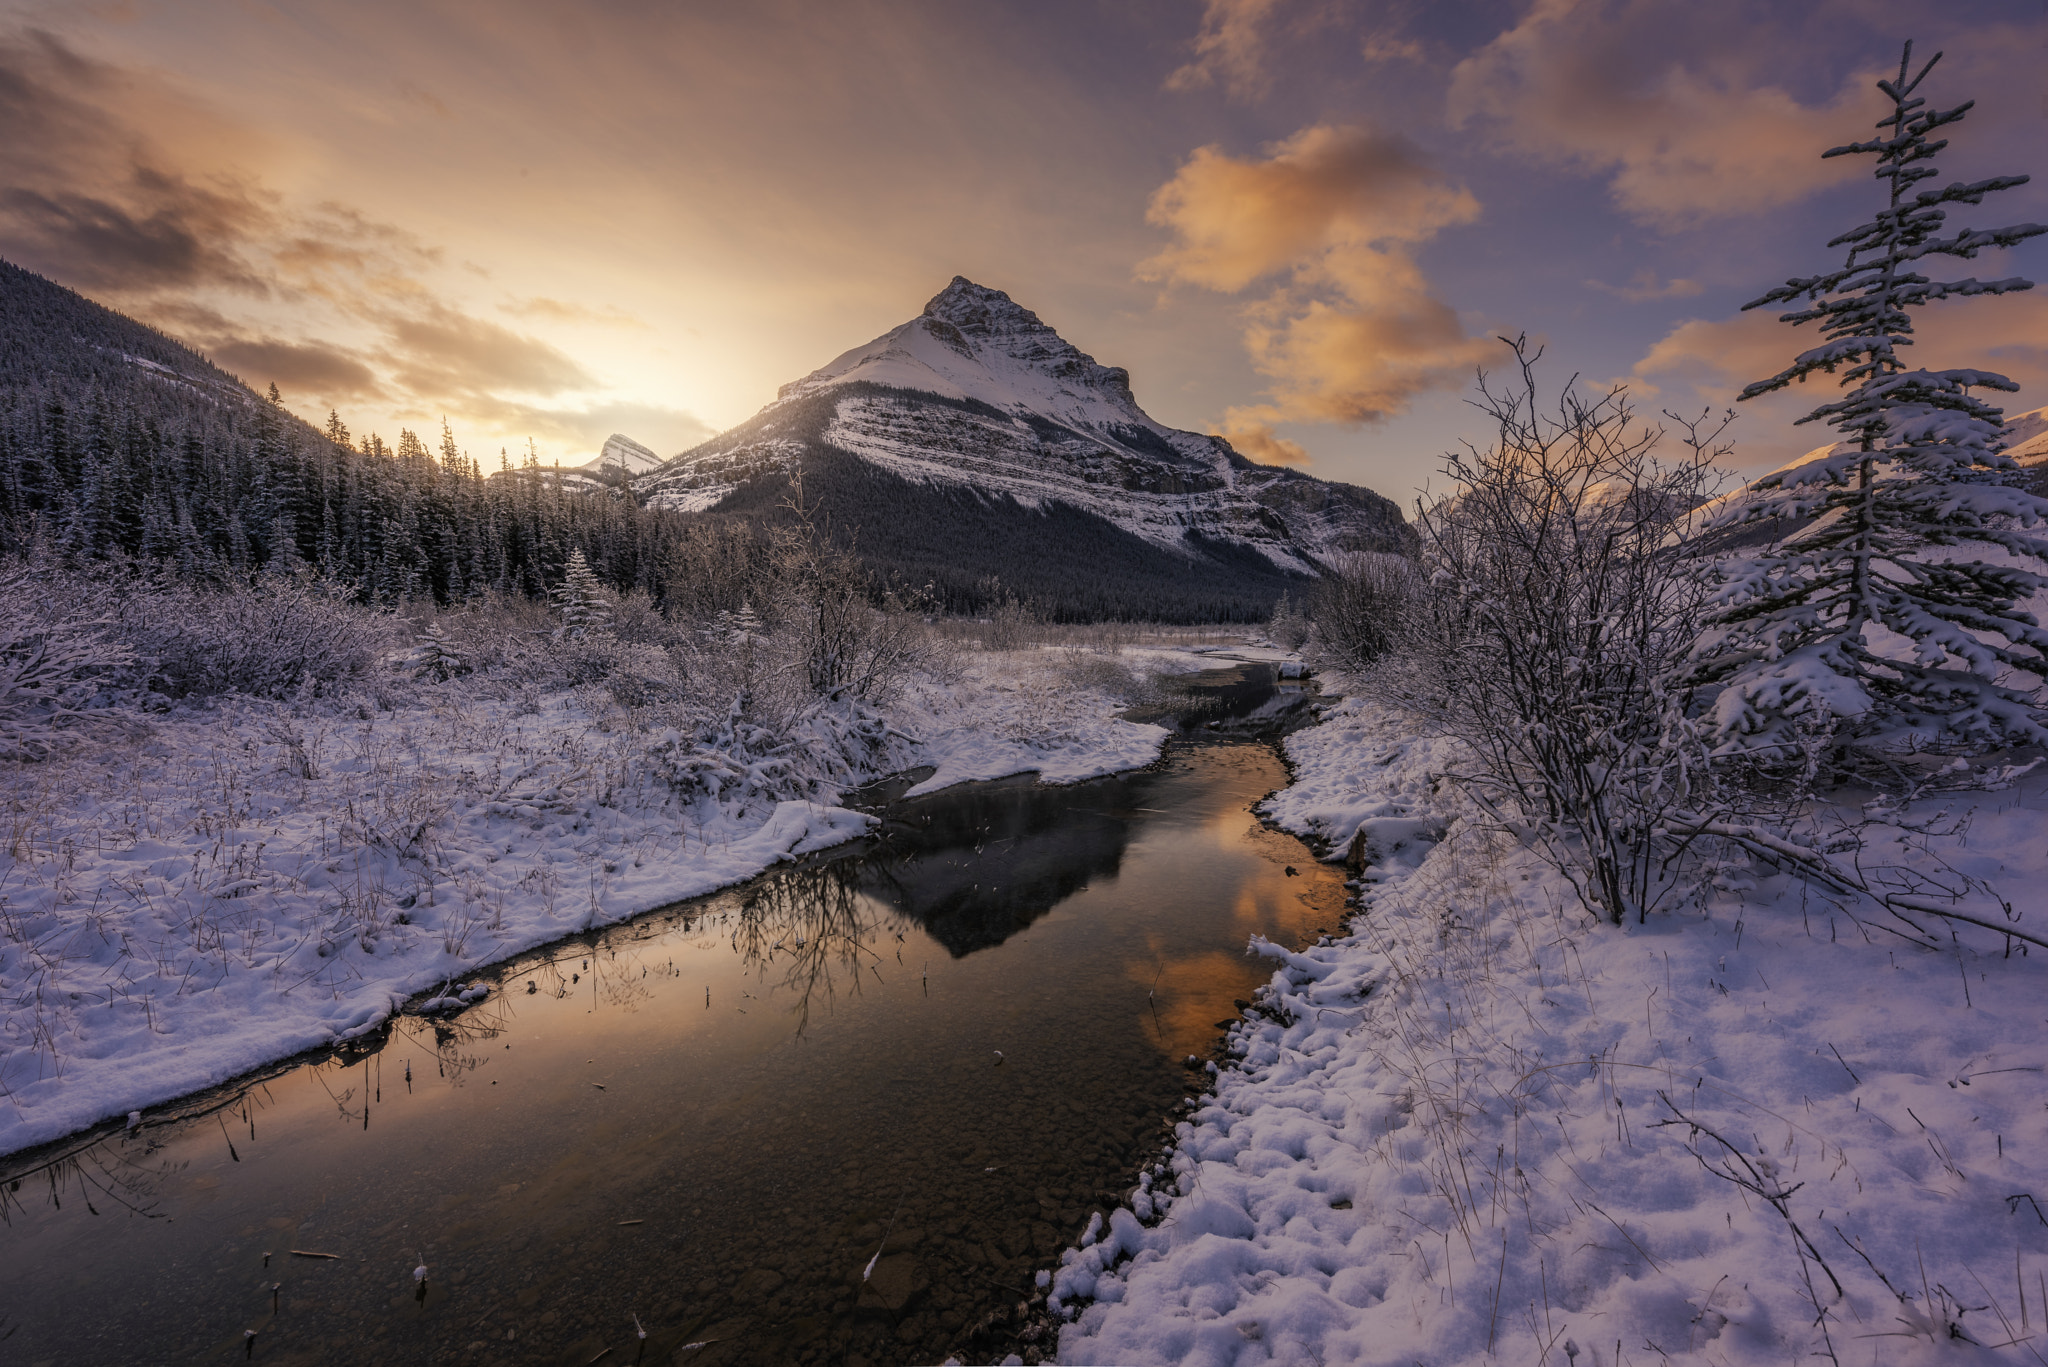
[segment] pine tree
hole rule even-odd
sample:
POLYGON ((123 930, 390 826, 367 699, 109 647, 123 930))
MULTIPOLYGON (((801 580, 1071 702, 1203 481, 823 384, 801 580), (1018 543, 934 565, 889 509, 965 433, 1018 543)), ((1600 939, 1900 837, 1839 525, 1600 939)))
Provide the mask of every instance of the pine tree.
POLYGON ((438 624, 430 622, 417 633, 414 644, 401 663, 415 679, 431 678, 444 681, 454 675, 467 672, 469 667, 456 645, 438 624))
POLYGON ((595 572, 589 567, 581 549, 571 551, 565 572, 565 581, 551 593, 564 622, 556 635, 570 639, 577 639, 604 628, 611 620, 611 609, 595 572))
POLYGON ((1855 719, 1843 739, 1892 727, 1935 732, 1954 742, 2048 741, 2028 698, 2048 656, 2048 635, 2019 604, 2048 579, 2009 563, 1944 558, 1946 548, 1979 542, 2021 561, 2048 558, 2048 543, 2020 533, 2048 514, 2048 503, 2012 486, 2015 463, 2003 454, 2002 411, 1971 391, 2016 391, 2011 379, 1985 371, 1908 369, 1899 349, 1914 344, 1912 310, 1935 300, 2010 293, 2032 287, 2027 279, 1932 281, 1915 266, 1935 255, 1970 259, 2048 231, 2036 224, 1942 234, 1948 204, 1978 205, 1987 194, 2027 183, 2026 176, 2005 176, 1917 192, 1911 187, 1939 173, 1930 160, 1948 144, 1929 135, 1962 119, 1974 102, 1936 111, 1914 94, 1941 54, 1912 74, 1909 42, 1896 79, 1876 83, 1893 105, 1876 138, 1831 149, 1822 155, 1875 154, 1889 201, 1874 217, 1827 244, 1849 249, 1843 268, 1787 282, 1744 307, 1806 301, 1780 321, 1817 324, 1825 342, 1740 394, 1747 400, 1840 368, 1847 396, 1817 407, 1798 422, 1828 421, 1844 438, 1830 454, 1763 479, 1724 517, 1725 524, 1779 518, 1808 524, 1764 555, 1723 562, 1720 608, 1702 645, 1702 676, 1725 684, 1714 707, 1725 749, 1760 755, 1788 755, 1802 728, 1855 719))

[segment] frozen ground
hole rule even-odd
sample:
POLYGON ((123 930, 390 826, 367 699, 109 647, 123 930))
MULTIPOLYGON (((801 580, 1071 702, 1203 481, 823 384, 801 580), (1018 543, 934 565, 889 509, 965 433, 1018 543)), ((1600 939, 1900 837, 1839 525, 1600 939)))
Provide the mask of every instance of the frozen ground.
MULTIPOLYGON (((1464 823, 1440 774, 1452 757, 1373 705, 1352 700, 1289 743, 1299 780, 1270 803, 1280 824, 1343 847, 1366 831, 1366 908, 1346 937, 1296 953, 1263 945, 1280 967, 1229 1043, 1234 1059, 1176 1133, 1171 1157, 1087 1247, 1068 1252, 1051 1289, 1066 1316, 1060 1360, 1075 1363, 1518 1363, 1597 1367, 1676 1361, 1739 1364, 2048 1361, 2048 970, 1989 932, 1918 948, 1883 911, 1830 898, 1765 868, 1709 869, 1694 906, 1624 929, 1594 923, 1542 863, 1464 823)), ((1863 864, 1975 875, 1999 888, 2036 934, 2048 875, 2047 774, 2036 769, 1997 791, 1954 792, 1907 809, 1837 809, 1829 822, 1865 822, 1863 864)))
MULTIPOLYGON (((158 1104, 280 1057, 373 1029, 413 994, 462 983, 480 967, 534 945, 745 879, 777 862, 858 836, 868 819, 836 805, 844 784, 927 764, 937 771, 920 789, 1028 771, 1065 783, 1150 763, 1167 732, 1117 719, 1129 666, 1110 667, 1092 684, 1086 660, 1066 651, 971 655, 961 681, 912 683, 866 763, 800 801, 774 802, 730 784, 715 794, 674 782, 683 748, 591 690, 497 701, 461 681, 422 689, 420 704, 391 711, 234 703, 155 719, 147 736, 9 769, 0 829, 0 1153, 49 1140, 103 1119, 158 1104)), ((1151 672, 1204 668, 1193 656, 1147 651, 1135 664, 1151 672)))

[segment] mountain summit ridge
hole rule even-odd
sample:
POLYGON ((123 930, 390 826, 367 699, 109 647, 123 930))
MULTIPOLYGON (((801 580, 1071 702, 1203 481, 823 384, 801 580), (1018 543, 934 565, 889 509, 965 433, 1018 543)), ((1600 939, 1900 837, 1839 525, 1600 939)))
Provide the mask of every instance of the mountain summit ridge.
POLYGON ((859 382, 973 400, 1096 429, 1135 424, 1156 427, 1135 402, 1127 370, 1098 363, 1005 293, 956 276, 916 317, 778 390, 778 405, 836 385, 859 382))

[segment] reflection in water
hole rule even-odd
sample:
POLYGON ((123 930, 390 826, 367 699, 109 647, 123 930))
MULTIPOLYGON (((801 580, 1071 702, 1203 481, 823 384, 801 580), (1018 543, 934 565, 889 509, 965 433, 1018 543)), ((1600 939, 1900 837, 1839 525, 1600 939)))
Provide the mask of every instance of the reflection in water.
POLYGON ((1179 1061, 1216 1043, 1216 1026, 1271 968, 1241 953, 1250 931, 1297 942, 1341 917, 1341 876, 1251 818, 1249 805, 1285 778, 1269 747, 1234 742, 1181 748, 1159 770, 1062 789, 1001 782, 891 805, 872 840, 719 895, 551 947, 503 966, 489 999, 447 1021, 408 1017, 349 1053, 275 1070, 1 1174, 0 1274, 9 1280, 7 1360, 207 1362, 244 1353, 272 1362, 478 1363, 628 1361, 706 1363, 915 1361, 992 1349, 1035 1272, 1130 1182, 1189 1083, 1179 1061))

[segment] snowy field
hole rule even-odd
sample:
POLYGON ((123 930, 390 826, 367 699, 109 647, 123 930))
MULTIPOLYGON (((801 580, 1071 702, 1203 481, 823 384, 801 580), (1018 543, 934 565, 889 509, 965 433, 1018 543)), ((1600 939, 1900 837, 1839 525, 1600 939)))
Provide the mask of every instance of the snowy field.
POLYGON ((1208 662, 1173 651, 1132 652, 1128 664, 1076 651, 970 653, 956 681, 912 680, 886 715, 889 730, 848 748, 859 760, 814 782, 805 801, 766 797, 732 756, 707 755, 591 688, 505 699, 463 680, 419 688, 416 702, 383 711, 367 704, 224 702, 153 718, 144 734, 9 769, 0 875, 0 1152, 11 1151, 180 1096, 281 1057, 375 1029, 414 994, 462 988, 477 969, 535 945, 744 880, 779 862, 859 836, 869 819, 835 804, 849 785, 924 765, 936 771, 918 790, 1030 771, 1060 784, 1145 765, 1157 757, 1167 731, 1118 719, 1133 672, 1186 673, 1208 662))
MULTIPOLYGON (((1596 924, 1543 862, 1464 821, 1442 773, 1453 757, 1377 706, 1353 699, 1288 744, 1299 780, 1269 803, 1278 823, 1343 849, 1365 832, 1365 909, 1344 937, 1296 953, 1261 945, 1280 967, 1229 1041, 1229 1061, 1131 1203, 1063 1262, 1051 1286, 1066 1363, 1298 1364, 1496 1362, 1602 1367, 1663 1362, 1889 1364, 2048 1360, 2048 970, 1994 933, 1930 927, 1941 948, 1914 945, 1890 915, 1750 866, 1710 869, 1690 906, 1637 927, 1596 924)), ((1820 843, 1860 825, 1863 869, 1985 879, 2037 935, 2048 870, 2048 771, 2001 769, 1911 808, 1836 808, 1815 827, 1820 843)))

